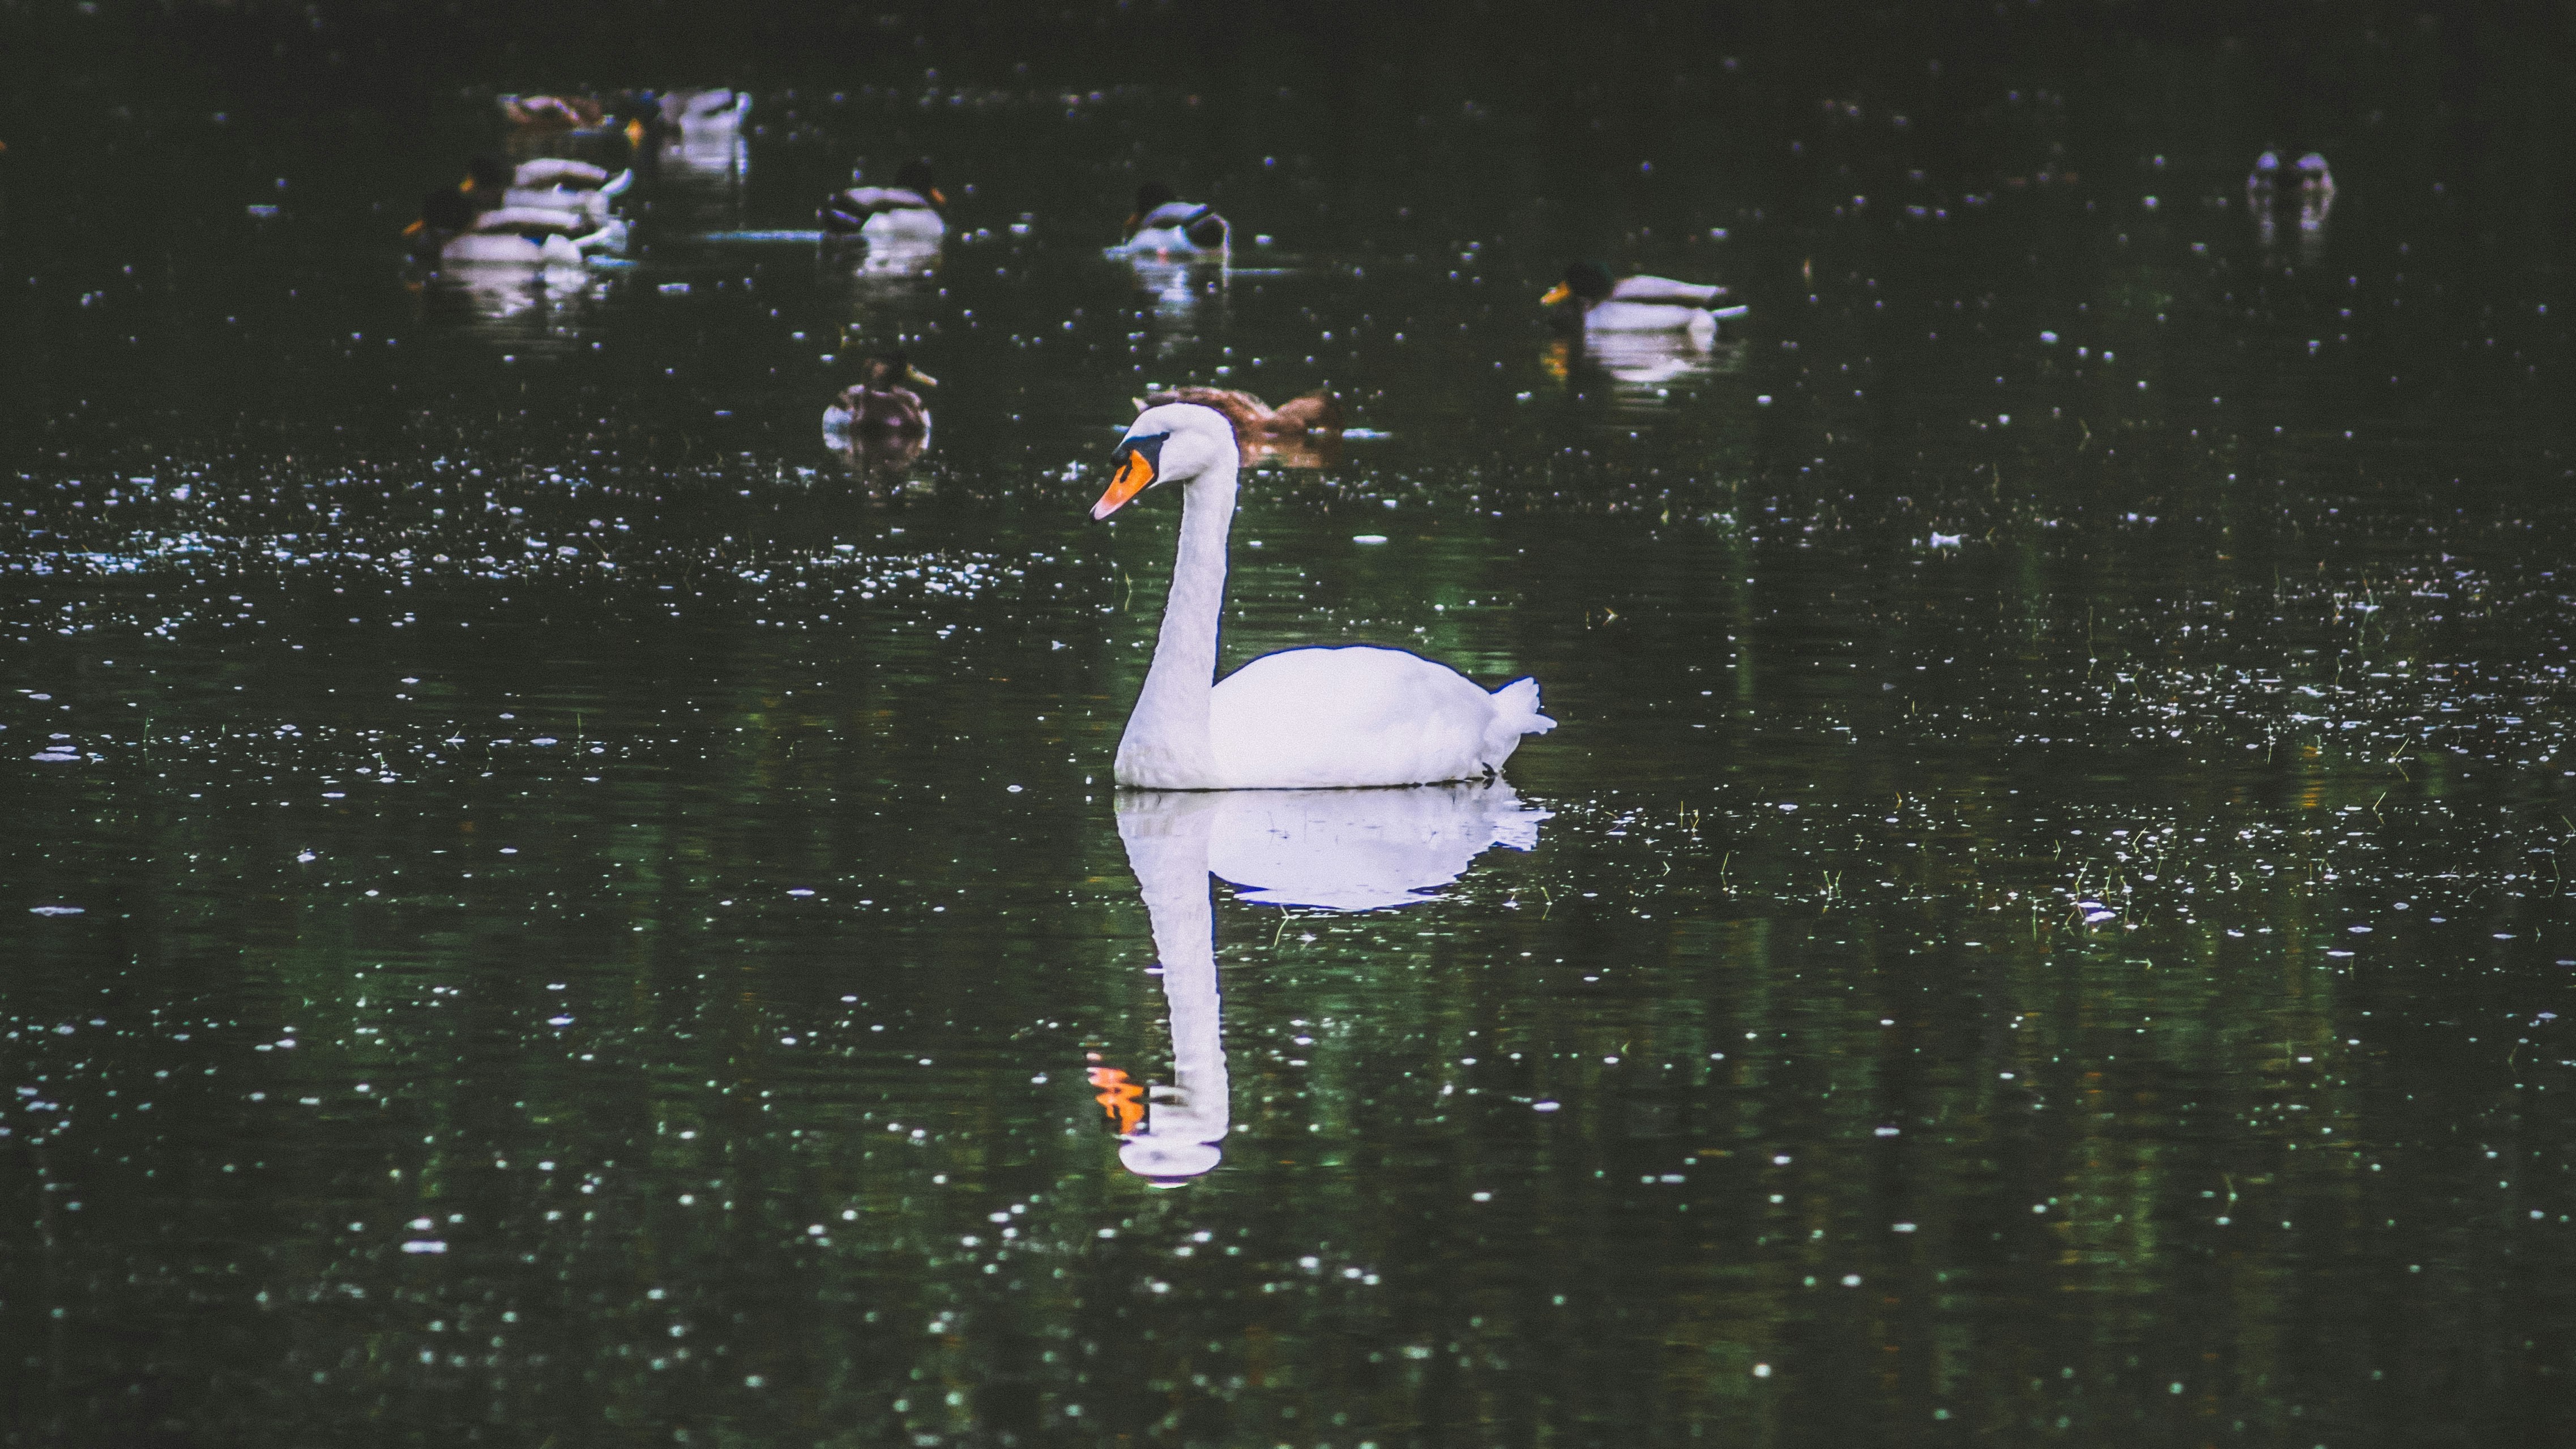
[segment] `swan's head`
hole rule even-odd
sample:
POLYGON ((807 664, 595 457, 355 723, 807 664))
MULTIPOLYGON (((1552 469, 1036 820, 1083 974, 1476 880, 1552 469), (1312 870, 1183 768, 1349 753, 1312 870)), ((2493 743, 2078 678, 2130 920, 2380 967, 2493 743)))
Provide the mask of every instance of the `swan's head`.
POLYGON ((1219 411, 1197 404, 1175 403, 1146 408, 1136 419, 1114 453, 1112 482, 1091 510, 1094 520, 1105 518, 1151 486, 1168 482, 1187 484, 1237 462, 1238 450, 1234 427, 1219 411))

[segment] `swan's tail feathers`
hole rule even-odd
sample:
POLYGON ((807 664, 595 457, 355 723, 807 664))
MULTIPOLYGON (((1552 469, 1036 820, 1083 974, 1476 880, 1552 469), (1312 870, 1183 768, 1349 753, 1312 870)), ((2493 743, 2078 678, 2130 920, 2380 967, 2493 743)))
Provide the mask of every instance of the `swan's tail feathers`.
POLYGON ((1516 733, 1544 733, 1553 729, 1556 722, 1540 713, 1539 685, 1535 678, 1525 677, 1506 684, 1492 691, 1497 723, 1511 725, 1516 733))
POLYGON ((1554 729, 1556 722, 1540 713, 1539 686, 1534 678, 1525 677, 1506 684, 1490 692, 1494 714, 1485 736, 1486 755, 1489 766, 1498 767, 1514 751, 1523 735, 1544 733, 1554 729))

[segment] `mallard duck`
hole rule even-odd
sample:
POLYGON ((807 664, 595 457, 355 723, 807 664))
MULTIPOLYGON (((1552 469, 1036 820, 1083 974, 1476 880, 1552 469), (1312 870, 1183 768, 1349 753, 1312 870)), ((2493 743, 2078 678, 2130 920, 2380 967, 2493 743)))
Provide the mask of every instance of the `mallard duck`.
POLYGON ((456 188, 441 188, 424 196, 421 216, 404 230, 424 257, 444 263, 483 263, 517 265, 578 264, 591 252, 621 250, 626 240, 624 223, 566 211, 520 207, 478 210, 469 196, 456 188))
POLYGON ((1222 253, 1228 250, 1230 227, 1209 205, 1180 201, 1169 187, 1159 182, 1149 182, 1138 188, 1133 211, 1125 223, 1122 250, 1138 254, 1183 254, 1222 253))
POLYGON ((945 225, 941 210, 947 201, 934 183, 930 162, 918 158, 901 166, 891 187, 855 186, 829 195, 818 210, 818 221, 828 237, 856 236, 873 243, 935 244, 944 234, 945 225))
POLYGON ((546 95, 500 95, 495 100, 511 124, 530 130, 551 131, 596 129, 604 123, 605 110, 596 98, 546 95))
POLYGON ((844 390, 827 409, 822 420, 826 432, 859 435, 927 435, 931 418, 920 396, 903 383, 935 388, 937 382, 911 365, 903 351, 867 357, 861 364, 859 382, 844 390))
POLYGON ((1547 732, 1555 722, 1540 713, 1539 686, 1525 676, 1490 691, 1450 667, 1404 650, 1369 646, 1289 648, 1255 658, 1219 682, 1215 678, 1226 571, 1226 539, 1237 498, 1241 437, 1225 414, 1204 405, 1177 403, 1150 407, 1134 419, 1113 455, 1112 481, 1090 512, 1102 520, 1156 483, 1182 484, 1178 555, 1155 651, 1115 758, 1114 779, 1120 787, 1181 790, 1330 789, 1408 785, 1488 778, 1500 769, 1526 734, 1547 732))
POLYGON ((1649 332, 1686 329, 1702 340, 1715 335, 1717 321, 1743 316, 1748 309, 1741 305, 1712 311, 1707 304, 1727 293, 1723 286, 1692 284, 1659 277, 1640 275, 1614 281, 1606 267, 1595 261, 1579 261, 1568 265, 1562 281, 1542 296, 1542 305, 1555 306, 1571 299, 1578 301, 1580 323, 1589 330, 1649 332))
POLYGON ((632 170, 611 174, 605 168, 566 158, 538 158, 514 166, 495 154, 483 153, 470 158, 468 174, 459 187, 482 210, 517 207, 575 212, 605 218, 610 199, 625 191, 633 181, 632 170))
POLYGON ((1215 409, 1233 425, 1239 444, 1239 462, 1246 467, 1264 460, 1292 467, 1321 467, 1333 461, 1344 425, 1341 400, 1327 385, 1286 401, 1275 409, 1248 392, 1194 386, 1155 390, 1138 401, 1138 411, 1173 403, 1188 403, 1215 409))

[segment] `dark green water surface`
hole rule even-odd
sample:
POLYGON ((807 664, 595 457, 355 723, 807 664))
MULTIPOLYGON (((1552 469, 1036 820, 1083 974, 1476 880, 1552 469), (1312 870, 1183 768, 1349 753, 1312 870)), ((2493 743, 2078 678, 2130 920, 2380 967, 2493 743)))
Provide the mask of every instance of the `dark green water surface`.
POLYGON ((478 29, 362 10, 0 6, 0 799, 0 1443, 227 1445, 2462 1445, 2547 1441, 2576 1367, 2576 801, 2568 34, 2388 11, 2311 9, 2256 32, 2016 0, 2002 19, 1639 11, 1570 30, 1563 10, 1263 16, 1145 5, 784 20, 478 29), (1092 524, 1109 448, 1150 383, 1213 382, 1281 398, 1330 379, 1357 430, 1323 466, 1246 475, 1224 657, 1355 639, 1419 648, 1490 684, 1535 674, 1556 720, 1491 791, 1310 797, 1278 813, 1114 792, 1109 760, 1149 655, 1179 509, 1164 492, 1092 524), (491 89, 757 79, 744 148, 647 158, 626 261, 551 279, 438 277, 406 261, 397 230, 499 130, 491 89), (1581 255, 1736 288, 1752 315, 1713 351, 1568 346, 1535 297, 1581 255), (953 229, 929 274, 869 273, 796 237, 825 188, 931 154, 953 229), (854 467, 824 447, 817 419, 861 353, 898 344, 939 380, 930 449, 907 473, 854 467), (1164 275, 1104 257, 1137 181, 1157 175, 1236 219, 1234 267, 1164 275), (2267 144, 2332 159, 2333 208, 2258 230, 2243 177, 2267 144), (1152 1089, 1123 1140, 1118 1080, 1152 1089))

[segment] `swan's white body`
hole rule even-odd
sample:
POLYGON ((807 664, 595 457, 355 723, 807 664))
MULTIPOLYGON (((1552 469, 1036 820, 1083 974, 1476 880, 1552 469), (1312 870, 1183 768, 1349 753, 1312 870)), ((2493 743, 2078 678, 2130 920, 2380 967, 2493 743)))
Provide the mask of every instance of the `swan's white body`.
MULTIPOLYGON (((1237 494, 1238 448, 1232 426, 1219 412, 1196 404, 1170 404, 1146 410, 1130 428, 1126 445, 1161 438, 1153 479, 1185 485, 1179 552, 1155 654, 1117 753, 1114 776, 1121 787, 1184 790, 1335 788, 1411 785, 1482 778, 1500 769, 1524 735, 1555 727, 1539 710, 1537 683, 1524 677, 1489 692, 1449 667, 1402 650, 1369 646, 1293 649, 1257 658, 1221 682, 1214 681, 1226 569, 1227 536, 1237 494)), ((1119 505, 1105 496, 1096 517, 1119 505)))
POLYGON ((1173 1082, 1148 1087, 1146 1116, 1123 1135, 1121 1165, 1161 1186, 1175 1186, 1218 1167, 1230 1125, 1230 1082, 1221 1034, 1219 972, 1214 950, 1210 873, 1238 886, 1238 899, 1268 905, 1359 911, 1415 905, 1437 898, 1421 893, 1452 883, 1490 846, 1532 850, 1547 812, 1527 809, 1509 787, 1500 783, 1378 792, 1123 793, 1117 805, 1118 828, 1149 915, 1171 1034, 1173 1082))

